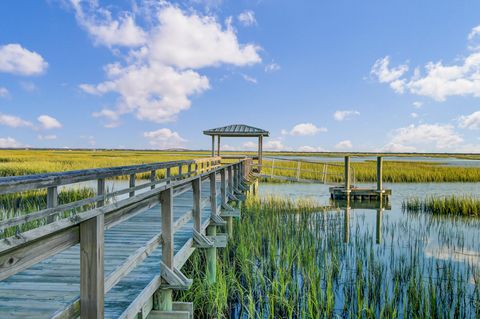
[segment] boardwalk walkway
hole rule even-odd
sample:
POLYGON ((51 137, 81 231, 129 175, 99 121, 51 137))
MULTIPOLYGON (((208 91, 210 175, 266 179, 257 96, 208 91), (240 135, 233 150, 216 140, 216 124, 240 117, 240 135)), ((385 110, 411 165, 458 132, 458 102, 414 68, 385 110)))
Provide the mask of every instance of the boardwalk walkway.
MULTIPOLYGON (((151 308, 151 297, 161 283, 161 261, 166 259, 162 254, 162 237, 160 233, 162 229, 162 210, 160 202, 138 210, 120 222, 111 224, 106 223, 103 248, 104 252, 104 273, 105 283, 104 318, 136 318, 138 314, 148 314, 151 308), (148 247, 154 247, 149 251, 148 247)), ((80 257, 82 244, 78 243, 70 247, 12 275, 0 282, 0 318, 70 318, 80 315, 81 266, 80 257)), ((192 187, 183 189, 179 186, 179 192, 173 196, 173 236, 174 262, 172 268, 181 269, 195 247, 194 233, 194 191, 192 187)), ((203 179, 200 174, 201 186, 201 222, 200 233, 204 233, 207 228, 212 222, 211 178, 203 179)), ((221 188, 226 184, 224 175, 214 173, 215 189, 215 201, 219 206, 215 210, 220 209, 224 196, 234 192, 229 186, 227 192, 221 188)), ((0 275, 3 264, 4 260, 0 254, 0 275)), ((83 313, 82 318, 88 318, 83 313)), ((215 211, 219 215, 222 211, 215 211)), ((222 171, 217 169, 217 173, 222 171)))

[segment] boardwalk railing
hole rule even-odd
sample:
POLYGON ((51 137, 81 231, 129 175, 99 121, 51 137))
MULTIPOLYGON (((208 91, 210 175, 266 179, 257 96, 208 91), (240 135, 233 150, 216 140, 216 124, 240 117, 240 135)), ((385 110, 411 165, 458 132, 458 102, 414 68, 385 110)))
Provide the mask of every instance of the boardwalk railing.
MULTIPOLYGON (((257 170, 261 172, 257 176, 262 178, 269 179, 285 180, 295 182, 331 184, 337 184, 344 180, 345 173, 343 164, 331 162, 322 162, 310 160, 298 159, 289 159, 273 157, 263 159, 263 165, 258 166, 262 169, 257 170)), ((352 172, 350 176, 351 183, 355 183, 355 174, 352 166, 352 172)))
MULTIPOLYGON (((80 287, 79 298, 54 314, 53 318, 104 318, 104 296, 109 291, 152 253, 157 247, 162 246, 162 255, 158 274, 131 303, 120 318, 134 318, 145 309, 145 304, 152 300, 158 300, 149 308, 168 312, 173 310, 171 289, 186 289, 191 283, 179 270, 196 247, 211 249, 212 255, 216 247, 221 247, 227 239, 216 234, 216 227, 231 223, 231 208, 227 203, 228 199, 238 199, 245 188, 244 181, 250 173, 252 159, 246 158, 234 163, 222 165, 220 156, 206 159, 188 160, 120 167, 95 169, 56 173, 0 178, 0 195, 43 189, 47 189, 47 207, 24 215, 20 215, 0 221, 0 230, 17 227, 15 235, 0 240, 0 282, 75 245, 80 244, 80 287), (161 230, 143 246, 139 248, 104 278, 104 232, 114 226, 125 221, 158 204, 161 208, 161 230), (95 196, 60 205, 58 203, 59 187, 92 181, 97 185, 95 196), (173 199, 188 191, 192 192, 192 208, 174 221, 173 216, 173 199), (178 253, 174 255, 174 233, 193 219, 193 235, 178 253), (120 190, 108 192, 105 180, 128 176, 128 187, 120 190), (209 199, 201 200, 202 181, 207 181, 210 185, 209 199), (149 181, 137 185, 136 175, 150 173, 149 181), (209 207, 211 215, 208 221, 202 223, 202 209, 209 207), (21 227, 32 222, 37 226, 21 232, 21 227), (220 210, 228 211, 223 216, 227 221, 220 217, 220 210), (217 194, 217 179, 220 183, 220 194, 217 194), (127 198, 113 200, 122 195, 127 198), (83 207, 84 212, 75 211, 83 207), (66 210, 74 213, 65 215, 66 210)), ((215 278, 209 266, 210 277, 215 278)))

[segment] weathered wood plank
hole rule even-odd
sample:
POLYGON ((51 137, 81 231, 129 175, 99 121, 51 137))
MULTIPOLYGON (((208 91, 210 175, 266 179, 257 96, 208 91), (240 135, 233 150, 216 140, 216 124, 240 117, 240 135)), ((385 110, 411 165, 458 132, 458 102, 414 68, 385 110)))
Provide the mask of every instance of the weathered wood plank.
POLYGON ((104 215, 99 215, 80 224, 80 315, 82 319, 100 319, 104 318, 104 215))

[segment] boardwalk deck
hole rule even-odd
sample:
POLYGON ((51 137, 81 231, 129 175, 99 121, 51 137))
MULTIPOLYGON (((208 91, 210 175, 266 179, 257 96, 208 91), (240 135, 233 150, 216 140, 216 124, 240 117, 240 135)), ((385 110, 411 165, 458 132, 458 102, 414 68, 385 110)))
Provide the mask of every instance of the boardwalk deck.
MULTIPOLYGON (((37 219, 43 218, 48 223, 0 240, 0 318, 78 318, 136 318, 139 313, 143 319, 152 308, 154 295, 165 296, 167 303, 156 305, 154 309, 170 312, 175 308, 191 309, 191 305, 172 304, 171 289, 187 289, 192 282, 179 271, 196 247, 214 249, 226 246, 227 235, 205 236, 207 227, 214 230, 219 226, 227 226, 226 230, 230 231, 232 217, 240 214, 227 204, 228 198, 243 198, 242 191, 244 178, 248 176, 251 160, 243 159, 236 163, 221 166, 219 157, 203 159, 149 164, 143 165, 6 178, 0 178, 0 195, 27 190, 47 188, 53 198, 47 201, 47 208, 25 215, 17 215, 12 218, 0 221, 0 230, 37 219), (60 206, 56 205, 57 186, 92 181, 98 181, 97 195, 60 206), (105 192, 105 178, 130 176, 129 188, 105 192), (78 206, 94 203, 84 212, 57 219, 54 215, 78 206), (135 184, 135 174, 150 171, 150 182, 135 184), (157 170, 166 169, 166 178, 156 180, 157 170), (176 175, 171 174, 171 168, 178 168, 176 175)), ((216 281, 214 272, 208 279, 212 282, 216 281)), ((183 312, 184 318, 189 318, 189 312, 183 312)))
MULTIPOLYGON (((64 308, 79 298, 80 280, 79 245, 76 245, 25 270, 5 280, 0 282, 0 318, 51 318, 56 311, 64 308)), ((105 231, 105 278, 139 248, 143 246, 161 230, 161 209, 159 204, 105 231)), ((160 271, 161 247, 158 247, 153 253, 109 291, 105 297, 105 318, 119 318, 131 303, 160 271)), ((193 207, 191 199, 194 193, 190 190, 174 198, 174 221, 178 220, 182 215, 193 207)), ((192 237, 193 220, 190 220, 175 233, 175 254, 188 244, 192 237)), ((204 230, 208 224, 210 216, 210 207, 203 208, 202 222, 204 230)), ((209 182, 205 180, 202 184, 202 200, 209 197, 209 182)), ((217 194, 220 194, 220 181, 217 181, 217 194)), ((220 201, 220 195, 216 196, 220 201)))

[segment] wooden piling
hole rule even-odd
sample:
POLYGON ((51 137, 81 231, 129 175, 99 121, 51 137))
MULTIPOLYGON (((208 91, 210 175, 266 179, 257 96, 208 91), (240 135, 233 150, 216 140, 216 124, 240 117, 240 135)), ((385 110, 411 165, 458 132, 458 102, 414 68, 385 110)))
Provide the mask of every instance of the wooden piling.
MULTIPOLYGON (((377 159, 377 191, 380 193, 382 193, 383 189, 383 160, 381 156, 378 156, 377 159)), ((381 197, 381 194, 380 195, 381 197)))
MULTIPOLYGON (((174 242, 173 219, 173 188, 168 188, 160 193, 161 212, 162 228, 162 260, 165 266, 171 269, 174 269, 174 242)), ((172 289, 164 289, 160 288, 155 294, 154 301, 154 309, 162 311, 172 311, 172 289)))
POLYGON ((350 165, 350 156, 345 156, 344 170, 345 186, 345 193, 348 198, 351 190, 351 187, 350 180, 351 182, 350 165))
MULTIPOLYGON (((217 253, 215 247, 210 247, 212 248, 207 248, 207 269, 206 273, 207 277, 207 282, 210 284, 214 284, 216 281, 216 261, 217 253)), ((215 172, 209 175, 210 183, 210 195, 211 215, 217 215, 216 187, 215 172)), ((215 225, 211 225, 207 227, 207 236, 216 236, 217 230, 215 225)))
POLYGON ((104 215, 99 215, 80 224, 80 317, 83 319, 100 319, 104 318, 104 215))

